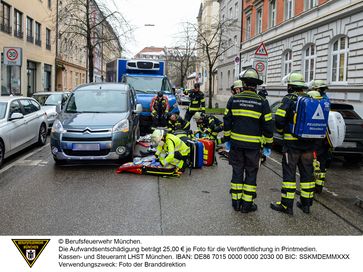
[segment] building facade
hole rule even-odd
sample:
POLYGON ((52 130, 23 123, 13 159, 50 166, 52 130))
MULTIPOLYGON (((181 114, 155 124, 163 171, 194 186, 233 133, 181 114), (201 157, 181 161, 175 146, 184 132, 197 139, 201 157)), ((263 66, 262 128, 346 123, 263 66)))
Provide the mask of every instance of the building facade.
POLYGON ((16 95, 31 96, 33 93, 43 91, 54 91, 55 87, 54 77, 55 73, 55 28, 56 0, 50 0, 45 1, 35 0, 28 1, 20 0, 8 0, 6 1, 0 0, 0 40, 1 62, 0 70, 1 78, 1 95, 7 95, 11 94, 16 95), (9 59, 17 58, 19 62, 8 62, 9 59))
MULTIPOLYGON (((238 79, 239 69, 239 47, 241 40, 241 33, 240 28, 232 28, 227 33, 225 42, 228 46, 228 50, 219 58, 219 64, 217 68, 218 72, 218 87, 217 91, 216 96, 218 100, 227 100, 231 95, 230 88, 234 81, 238 79)), ((242 1, 238 0, 219 0, 220 6, 220 21, 230 20, 237 25, 241 27, 241 15, 242 1)))
POLYGON ((282 81, 283 77, 292 71, 299 71, 304 74, 306 83, 316 78, 324 80, 329 84, 329 96, 333 99, 359 103, 363 101, 363 1, 356 0, 243 0, 242 26, 241 63, 242 68, 252 67, 255 52, 260 43, 264 42, 268 52, 267 78, 266 83, 270 96, 282 96, 286 94, 286 88, 282 81))

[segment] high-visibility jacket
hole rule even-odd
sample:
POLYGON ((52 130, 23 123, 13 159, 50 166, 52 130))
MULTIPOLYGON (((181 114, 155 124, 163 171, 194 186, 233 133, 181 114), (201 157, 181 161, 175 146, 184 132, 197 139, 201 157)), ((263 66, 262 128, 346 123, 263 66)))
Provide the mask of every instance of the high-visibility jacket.
POLYGON ((192 91, 192 92, 189 93, 190 101, 189 107, 188 110, 192 112, 205 112, 205 99, 204 95, 201 91, 197 92, 192 91))
POLYGON ((175 122, 174 122, 169 119, 167 124, 168 130, 169 132, 173 133, 178 130, 182 130, 186 131, 190 129, 190 122, 189 122, 185 120, 181 117, 179 116, 175 122))
POLYGON ((160 162, 163 166, 168 165, 174 165, 179 168, 182 168, 184 164, 182 157, 184 157, 188 156, 190 152, 190 148, 179 138, 169 133, 166 136, 165 142, 163 146, 158 145, 157 150, 155 155, 159 158, 160 162))
POLYGON ((203 117, 202 121, 203 122, 198 124, 198 128, 203 132, 210 135, 213 138, 217 138, 219 132, 223 131, 223 122, 218 119, 217 117, 213 116, 206 116, 204 117, 203 117))
POLYGON ((289 147, 296 149, 303 150, 314 150, 314 145, 316 141, 312 139, 303 139, 295 137, 292 133, 291 129, 294 122, 296 104, 299 96, 306 96, 306 94, 302 92, 298 93, 294 92, 288 94, 284 97, 280 106, 277 110, 275 114, 275 125, 277 132, 283 135, 284 142, 284 146, 289 147))
POLYGON ((152 99, 150 106, 151 114, 154 116, 162 116, 167 113, 168 113, 169 109, 168 97, 164 96, 160 99, 156 96, 152 99))
POLYGON ((271 146, 273 139, 273 130, 272 117, 268 101, 264 98, 258 95, 253 91, 246 90, 241 93, 235 95, 230 98, 227 104, 224 115, 224 135, 225 141, 229 141, 231 139, 232 144, 241 148, 258 149, 262 146, 271 146))

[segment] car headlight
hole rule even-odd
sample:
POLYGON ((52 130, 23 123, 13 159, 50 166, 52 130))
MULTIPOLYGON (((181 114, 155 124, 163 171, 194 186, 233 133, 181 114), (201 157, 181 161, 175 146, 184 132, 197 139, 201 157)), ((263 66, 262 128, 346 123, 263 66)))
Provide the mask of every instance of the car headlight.
POLYGON ((53 125, 51 132, 54 133, 63 133, 67 132, 63 127, 63 126, 60 120, 58 119, 56 119, 53 125))
POLYGON ((126 120, 123 120, 118 123, 113 127, 112 131, 113 133, 118 132, 129 132, 129 122, 126 118, 126 120))

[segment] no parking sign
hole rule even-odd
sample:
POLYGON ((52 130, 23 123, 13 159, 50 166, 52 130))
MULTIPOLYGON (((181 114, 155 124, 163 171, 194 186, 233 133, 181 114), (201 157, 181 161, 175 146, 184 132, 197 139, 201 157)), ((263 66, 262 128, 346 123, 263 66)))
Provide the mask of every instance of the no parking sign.
POLYGON ((21 66, 22 64, 22 48, 12 47, 5 47, 4 50, 4 63, 5 65, 14 66, 21 66))

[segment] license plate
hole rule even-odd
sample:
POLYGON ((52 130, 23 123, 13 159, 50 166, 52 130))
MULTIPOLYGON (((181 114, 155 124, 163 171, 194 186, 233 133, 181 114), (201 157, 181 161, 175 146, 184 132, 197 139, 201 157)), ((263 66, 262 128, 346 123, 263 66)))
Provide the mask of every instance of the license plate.
POLYGON ((100 145, 98 144, 73 144, 72 149, 74 151, 99 151, 100 149, 100 145))
POLYGON ((357 147, 357 143, 355 142, 343 142, 342 146, 340 147, 352 148, 356 148, 357 147))

